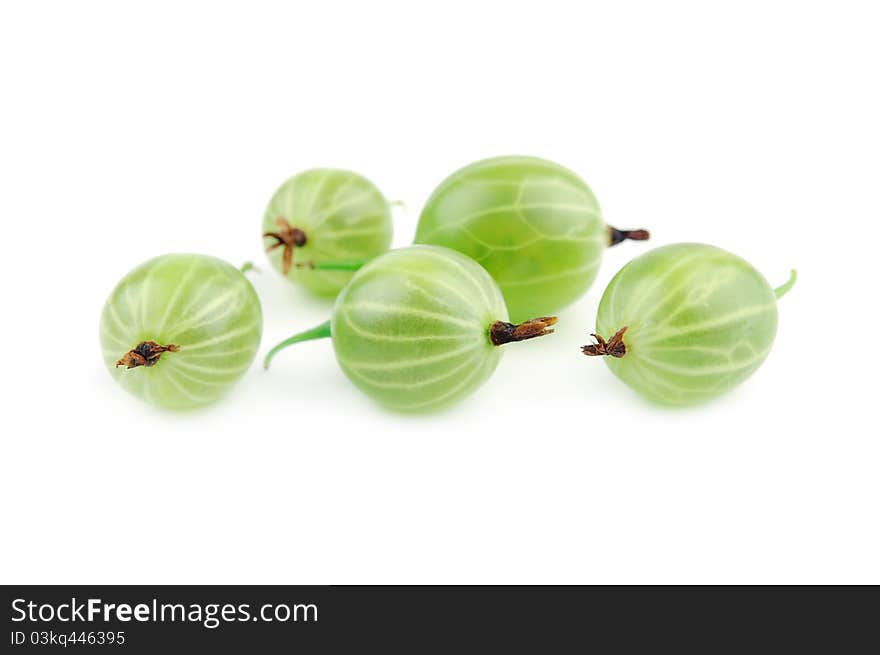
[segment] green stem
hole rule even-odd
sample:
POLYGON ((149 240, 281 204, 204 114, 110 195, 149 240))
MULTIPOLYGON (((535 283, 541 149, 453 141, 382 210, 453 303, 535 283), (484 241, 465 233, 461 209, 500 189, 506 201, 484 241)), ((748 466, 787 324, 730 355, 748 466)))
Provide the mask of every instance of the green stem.
POLYGON ((243 264, 240 268, 240 272, 244 274, 248 272, 249 271, 254 270, 254 266, 253 262, 249 261, 247 261, 243 263, 243 264))
POLYGON ((360 269, 363 265, 367 263, 368 259, 361 259, 357 260, 344 260, 333 262, 318 262, 310 261, 297 263, 296 266, 302 268, 307 268, 315 270, 348 271, 354 272, 360 269))
POLYGON ((277 353, 289 346, 300 342, 331 337, 331 324, 329 320, 311 329, 292 336, 279 343, 268 352, 264 360, 264 368, 268 369, 271 361, 277 353))
POLYGON ((784 284, 774 290, 777 299, 781 299, 795 284, 797 280, 797 273, 796 269, 792 269, 788 281, 784 284))

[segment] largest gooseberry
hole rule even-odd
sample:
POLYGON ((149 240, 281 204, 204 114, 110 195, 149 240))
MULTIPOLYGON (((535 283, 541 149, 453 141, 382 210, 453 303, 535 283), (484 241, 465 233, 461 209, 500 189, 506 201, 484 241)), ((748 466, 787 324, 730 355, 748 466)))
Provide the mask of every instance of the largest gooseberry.
POLYGON ((500 287, 513 320, 556 311, 583 295, 595 279, 606 247, 627 239, 645 239, 649 236, 645 230, 617 230, 606 225, 593 192, 581 178, 563 166, 535 157, 505 156, 478 161, 455 172, 440 184, 428 200, 420 216, 415 243, 444 246, 466 254, 485 267, 500 287))

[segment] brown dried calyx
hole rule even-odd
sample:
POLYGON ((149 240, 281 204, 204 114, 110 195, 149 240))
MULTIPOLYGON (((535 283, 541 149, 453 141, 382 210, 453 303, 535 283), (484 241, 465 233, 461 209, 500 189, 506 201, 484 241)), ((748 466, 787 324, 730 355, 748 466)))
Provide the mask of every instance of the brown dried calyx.
POLYGON ((641 241, 650 239, 650 235, 649 231, 644 229, 626 230, 621 230, 611 226, 608 226, 609 238, 609 247, 616 245, 624 241, 629 240, 641 241))
POLYGON ((129 369, 141 366, 151 367, 157 363, 164 352, 175 352, 179 351, 179 346, 172 344, 164 346, 152 341, 146 341, 139 344, 127 353, 116 363, 116 367, 123 366, 129 369))
POLYGON ((521 341, 537 337, 544 336, 553 332, 554 330, 548 328, 557 322, 557 317, 541 317, 526 321, 520 324, 516 324, 500 321, 496 321, 490 328, 490 338, 493 344, 497 346, 516 341, 521 341))
POLYGON ((583 346, 582 351, 585 355, 592 356, 609 356, 619 358, 623 358, 627 351, 627 347, 622 338, 629 327, 625 326, 619 330, 606 342, 604 338, 596 334, 591 334, 595 339, 597 343, 583 346))
POLYGON ((291 270, 293 263, 293 255, 295 248, 305 245, 307 238, 305 232, 299 228, 293 227, 290 224, 284 217, 276 217, 276 223, 279 227, 278 231, 272 232, 266 232, 262 235, 266 238, 274 238, 276 242, 267 248, 265 252, 270 252, 276 248, 283 247, 282 262, 282 270, 285 275, 291 270))

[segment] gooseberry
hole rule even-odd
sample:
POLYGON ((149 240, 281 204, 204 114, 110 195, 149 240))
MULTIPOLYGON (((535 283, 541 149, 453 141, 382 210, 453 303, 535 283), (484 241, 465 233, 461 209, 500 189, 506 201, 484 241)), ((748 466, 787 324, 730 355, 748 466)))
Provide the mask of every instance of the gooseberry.
POLYGON ((149 260, 128 273, 117 285, 104 306, 100 323, 100 339, 105 363, 112 376, 125 390, 142 399, 166 408, 189 409, 213 403, 242 377, 253 361, 261 339, 262 319, 260 302, 251 284, 237 268, 217 258, 192 254, 169 254, 149 260))
POLYGON ((795 270, 787 283, 774 290, 760 273, 747 262, 734 254, 710 245, 684 243, 657 248, 632 260, 615 275, 602 296, 598 310, 595 338, 597 342, 583 347, 584 355, 604 356, 611 371, 629 386, 647 398, 664 404, 683 405, 709 400, 735 387, 757 370, 771 350, 777 329, 777 301, 793 286, 796 279, 795 270))
POLYGON ((352 272, 341 270, 324 270, 310 266, 297 266, 296 259, 313 263, 353 259, 369 259, 387 250, 390 246, 392 231, 390 206, 378 188, 365 178, 351 171, 324 168, 304 171, 285 181, 273 195, 265 212, 263 223, 264 245, 272 265, 288 279, 303 286, 319 296, 335 296, 351 277, 352 272))
POLYGON ((451 248, 472 257, 491 274, 501 289, 513 320, 556 311, 582 296, 594 281, 605 249, 626 239, 643 240, 649 236, 646 230, 620 230, 606 226, 593 192, 575 173, 553 162, 533 157, 503 156, 472 163, 449 176, 433 192, 422 211, 414 242, 451 248))
POLYGON ((473 260, 453 250, 434 246, 411 246, 382 254, 361 267, 336 299, 330 321, 309 331, 295 335, 279 344, 266 356, 265 367, 281 349, 294 343, 331 336, 338 363, 348 378, 367 395, 388 408, 406 412, 432 410, 447 406, 475 391, 493 372, 501 357, 501 345, 549 334, 556 317, 542 317, 516 325, 508 322, 508 313, 500 290, 489 274, 473 260))

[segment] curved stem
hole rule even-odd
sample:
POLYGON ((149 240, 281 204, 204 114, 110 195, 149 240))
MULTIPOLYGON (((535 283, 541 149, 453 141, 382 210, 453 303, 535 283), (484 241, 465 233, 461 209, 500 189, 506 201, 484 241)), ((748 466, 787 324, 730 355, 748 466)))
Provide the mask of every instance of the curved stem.
POLYGON ((780 286, 774 289, 777 300, 782 298, 788 291, 790 291, 795 284, 797 280, 797 273, 796 269, 791 269, 790 276, 787 282, 780 286))
POLYGON ((299 268, 307 268, 315 270, 346 271, 357 271, 367 263, 368 259, 359 259, 357 260, 344 260, 333 262, 316 262, 312 260, 304 262, 298 262, 294 265, 299 268))
POLYGON ((616 245, 626 240, 632 240, 641 241, 650 239, 650 234, 648 230, 642 229, 626 230, 622 230, 608 225, 609 239, 609 247, 616 245))
POLYGON ((516 341, 521 341, 550 334, 555 330, 549 328, 557 322, 557 317, 550 316, 532 319, 519 324, 500 321, 493 323, 489 330, 489 335, 493 345, 497 346, 516 341))
POLYGON ((244 274, 250 271, 255 269, 253 262, 249 261, 245 261, 242 265, 239 270, 240 270, 240 272, 244 274))
POLYGON ((300 342, 331 337, 331 324, 329 320, 311 329, 294 335, 279 343, 268 352, 264 359, 263 368, 268 369, 271 361, 277 353, 289 346, 300 342))

